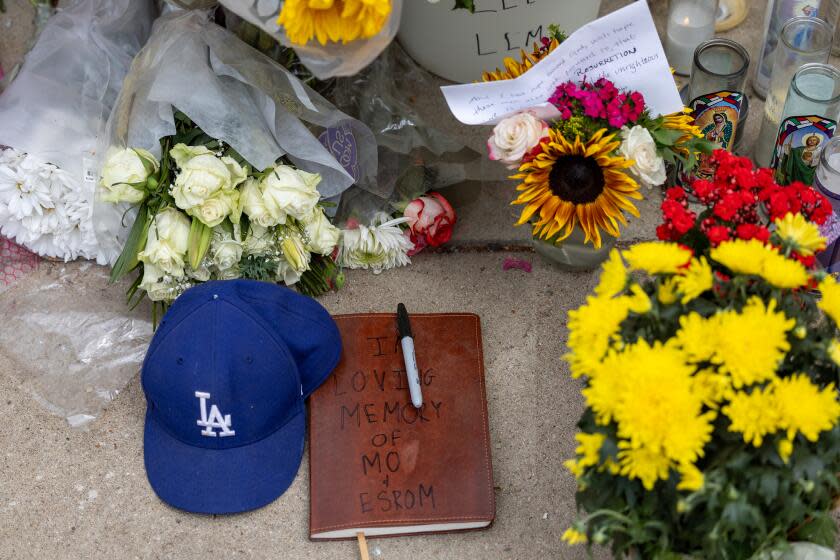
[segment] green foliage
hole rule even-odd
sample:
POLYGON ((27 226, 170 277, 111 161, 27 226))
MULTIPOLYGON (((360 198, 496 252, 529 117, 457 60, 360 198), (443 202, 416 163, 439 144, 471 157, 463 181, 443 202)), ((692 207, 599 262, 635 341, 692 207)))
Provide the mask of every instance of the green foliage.
POLYGON ((243 278, 267 282, 274 282, 277 275, 277 259, 264 256, 248 255, 244 255, 239 264, 240 274, 243 278))
POLYGON ((464 9, 468 10, 472 13, 476 12, 475 11, 475 5, 474 0, 455 0, 455 5, 453 9, 464 9))
POLYGON ((304 272, 299 283, 298 288, 301 293, 313 297, 317 297, 332 291, 337 291, 343 287, 345 280, 343 271, 338 267, 333 259, 328 256, 314 255, 310 265, 310 269, 304 272))
POLYGON ((559 25, 555 24, 550 24, 548 28, 548 38, 556 40, 561 43, 567 39, 568 35, 561 29, 559 25))
POLYGON ((138 259, 138 255, 145 247, 150 220, 147 207, 144 205, 139 208, 137 215, 127 238, 124 248, 113 267, 110 276, 110 282, 114 283, 118 281, 128 273, 137 268, 139 263, 138 259))

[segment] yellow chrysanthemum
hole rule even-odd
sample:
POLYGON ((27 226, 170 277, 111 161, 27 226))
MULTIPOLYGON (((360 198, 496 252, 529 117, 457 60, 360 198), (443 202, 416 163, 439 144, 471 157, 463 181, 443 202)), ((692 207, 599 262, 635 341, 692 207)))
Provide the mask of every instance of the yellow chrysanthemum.
POLYGON ((736 240, 724 242, 710 251, 712 260, 724 265, 736 274, 751 275, 759 276, 763 273, 764 261, 766 254, 766 247, 761 241, 754 239, 748 241, 736 240))
POLYGON ((835 325, 840 326, 840 286, 832 276, 826 276, 819 285, 819 289, 821 293, 821 298, 817 306, 822 310, 834 321, 835 325))
POLYGON ((619 445, 620 450, 618 456, 621 467, 621 474, 627 478, 640 480, 647 491, 651 491, 658 480, 666 480, 669 476, 669 470, 671 466, 670 460, 658 451, 653 451, 646 448, 634 448, 627 442, 621 441, 619 445))
POLYGON ((780 254, 773 248, 756 239, 746 240, 735 240, 723 242, 711 251, 711 258, 737 274, 760 276, 776 287, 790 289, 802 287, 809 281, 808 272, 802 264, 780 254))
POLYGON ((779 428, 779 415, 773 393, 770 389, 754 389, 751 393, 737 392, 731 398, 729 404, 723 408, 723 413, 732 421, 728 431, 742 433, 746 443, 752 443, 756 448, 761 445, 765 436, 776 432, 779 428))
POLYGON ((520 194, 512 204, 524 206, 517 226, 533 220, 533 235, 538 238, 549 239, 559 242, 567 238, 578 225, 584 233, 586 242, 591 241, 597 249, 601 247, 601 229, 614 237, 619 235, 619 223, 626 224, 625 211, 637 217, 639 213, 630 199, 642 200, 638 184, 624 171, 633 164, 632 160, 612 155, 620 144, 615 133, 607 135, 607 129, 601 129, 585 142, 578 137, 569 142, 559 131, 550 128, 546 142, 541 142, 541 151, 532 161, 523 163, 518 173, 510 178, 523 181, 516 187, 520 194))
POLYGON ((577 309, 569 312, 568 317, 569 338, 567 344, 570 350, 568 357, 573 377, 577 378, 583 375, 591 375, 592 371, 600 364, 602 359, 607 352, 611 340, 618 333, 621 323, 626 319, 629 312, 629 305, 626 298, 601 298, 589 296, 586 304, 577 309))
POLYGON ((629 265, 631 269, 644 271, 650 274, 677 274, 689 263, 692 257, 691 251, 674 243, 656 242, 643 242, 635 245, 623 252, 623 256, 629 265))
POLYGON ((658 287, 657 298, 660 303, 664 305, 670 305, 678 301, 679 298, 677 290, 677 280, 675 276, 661 279, 658 287))
POLYGON ((704 256, 699 259, 692 259, 691 263, 687 270, 680 276, 676 278, 677 286, 678 291, 682 294, 681 303, 686 304, 695 299, 713 287, 713 275, 711 267, 704 256))
POLYGON ((729 397, 732 393, 732 385, 731 378, 724 374, 717 373, 713 370, 706 369, 695 374, 692 385, 693 389, 700 397, 705 405, 712 409, 717 409, 723 401, 729 397))
POLYGON ((579 444, 576 449, 576 453, 578 457, 577 464, 580 469, 584 469, 589 467, 598 465, 600 458, 600 451, 606 436, 602 434, 598 433, 589 434, 585 433, 578 433, 575 437, 579 444))
POLYGON ((784 256, 772 250, 767 257, 764 264, 763 277, 768 283, 779 288, 790 289, 800 288, 808 283, 809 277, 807 270, 800 262, 784 256))
POLYGON ((683 354, 675 346, 656 343, 652 346, 643 339, 619 352, 611 352, 604 361, 601 371, 591 381, 590 386, 583 390, 588 405, 594 411, 599 422, 607 422, 613 418, 617 424, 619 437, 629 441, 634 448, 643 446, 652 451, 656 450, 675 462, 693 462, 700 454, 711 433, 713 413, 701 414, 703 405, 701 396, 693 391, 692 378, 694 367, 686 362, 683 354))
POLYGON ((651 310, 652 305, 649 297, 639 284, 634 284, 631 288, 631 295, 628 296, 629 308, 631 312, 639 314, 646 314, 651 310))
POLYGON ((596 295, 603 297, 612 297, 623 291, 626 287, 628 279, 627 271, 621 258, 620 253, 616 248, 610 252, 609 259, 603 264, 599 283, 595 289, 596 295))
POLYGON ((787 213, 784 218, 778 218, 775 220, 776 230, 785 245, 791 247, 800 254, 806 256, 812 255, 816 252, 825 249, 826 245, 826 239, 820 235, 819 229, 816 224, 810 222, 801 214, 787 213))
POLYGON ((560 539, 570 545, 586 544, 588 541, 586 534, 579 531, 573 528, 570 528, 565 531, 560 539))
POLYGON ((840 404, 837 400, 837 392, 833 384, 821 389, 810 380, 806 375, 800 374, 777 380, 773 385, 773 391, 779 416, 779 428, 787 430, 789 439, 793 438, 798 431, 810 441, 814 442, 818 439, 820 432, 828 430, 835 426, 840 415, 840 404))
POLYGON ((589 408, 594 412, 596 421, 599 425, 608 425, 616 415, 621 402, 622 395, 624 395, 628 379, 619 368, 626 362, 626 358, 612 349, 608 355, 593 368, 589 381, 589 385, 581 391, 589 408))
POLYGON ((552 39, 547 48, 542 48, 541 42, 535 42, 532 53, 527 53, 523 50, 520 50, 520 62, 510 57, 504 58, 504 69, 497 69, 493 72, 484 72, 482 78, 484 82, 507 80, 517 78, 526 72, 541 60, 550 54, 561 43, 556 39, 552 39))
POLYGON ((829 344, 826 350, 829 357, 836 365, 840 366, 840 343, 837 339, 833 339, 829 344))
POLYGON ((715 351, 711 361, 720 366, 722 372, 731 374, 733 385, 737 388, 773 378, 778 366, 790 348, 787 335, 795 326, 795 320, 788 318, 782 311, 775 311, 776 303, 773 299, 766 305, 759 297, 753 296, 741 311, 729 310, 716 315, 719 327, 715 343, 715 351))
POLYGON ((392 11, 392 0, 285 0, 277 21, 278 25, 283 26, 287 36, 293 44, 304 45, 314 38, 323 46, 328 42, 340 42, 345 43, 360 39, 365 39, 375 36, 382 30, 392 11))
POLYGON ((678 491, 679 490, 693 491, 692 492, 700 490, 704 484, 704 475, 694 464, 680 464, 677 470, 681 478, 677 486, 678 491))
POLYGON ((717 337, 720 327, 717 316, 706 319, 697 313, 693 312, 689 314, 681 316, 679 320, 680 327, 675 337, 676 344, 681 347, 690 361, 697 363, 711 360, 717 350, 717 337))
POLYGON ((790 460, 789 459, 793 452, 793 442, 787 438, 782 438, 777 444, 777 451, 781 459, 786 463, 790 460))
POLYGON ((563 462, 564 467, 566 467, 574 476, 577 479, 581 478, 585 472, 585 467, 581 464, 579 460, 575 459, 570 459, 563 462))

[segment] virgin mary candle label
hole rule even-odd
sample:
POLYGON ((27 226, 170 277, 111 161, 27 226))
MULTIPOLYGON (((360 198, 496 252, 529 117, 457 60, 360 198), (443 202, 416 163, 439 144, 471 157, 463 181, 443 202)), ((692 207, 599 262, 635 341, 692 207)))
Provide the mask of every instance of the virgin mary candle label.
POLYGON ((817 167, 819 163, 821 150, 834 134, 836 126, 836 121, 819 116, 791 116, 782 121, 777 138, 771 166, 775 171, 775 178, 778 183, 784 185, 797 181, 809 185, 813 184, 817 167))
MULTIPOLYGON (((695 116, 695 124, 701 131, 705 139, 713 143, 715 148, 731 151, 735 140, 744 94, 740 92, 721 91, 700 96, 694 99, 690 104, 695 116)), ((695 178, 709 180, 714 178, 715 168, 711 161, 711 155, 702 154, 699 159, 698 166, 694 172, 695 178)))

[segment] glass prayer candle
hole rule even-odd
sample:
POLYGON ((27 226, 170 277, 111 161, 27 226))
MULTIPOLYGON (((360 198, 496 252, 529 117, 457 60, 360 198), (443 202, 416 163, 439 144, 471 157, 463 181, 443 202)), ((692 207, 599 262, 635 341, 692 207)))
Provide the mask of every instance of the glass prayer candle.
POLYGON ((829 244, 823 252, 818 253, 817 257, 821 263, 829 272, 836 273, 840 268, 840 213, 840 136, 835 136, 825 144, 821 152, 819 164, 817 168, 814 186, 831 202, 834 213, 820 229, 821 233, 827 240, 829 244))
POLYGON ((780 35, 785 22, 794 17, 804 17, 817 18, 828 22, 834 29, 840 16, 840 0, 770 0, 767 5, 767 10, 765 18, 763 46, 757 62, 756 73, 753 82, 753 88, 760 98, 765 99, 771 83, 775 50, 779 44, 780 35))
POLYGON ((840 136, 836 136, 829 140, 821 150, 820 161, 816 171, 815 184, 816 188, 829 199, 836 214, 840 214, 840 136))
POLYGON ((688 75, 691 69, 694 54, 695 50, 700 43, 714 36, 715 17, 718 9, 718 0, 671 0, 667 25, 665 51, 668 61, 675 70, 677 74, 688 75))
POLYGON ((776 181, 783 185, 796 181, 813 185, 822 150, 833 137, 840 108, 840 71, 828 64, 807 64, 797 71, 792 81, 782 115, 772 155, 771 165, 775 170, 776 181))
MULTIPOLYGON (((689 86, 689 106, 693 112, 695 123, 700 129, 706 139, 712 142, 716 148, 732 151, 742 124, 741 119, 743 105, 745 98, 744 91, 750 59, 744 47, 732 40, 716 38, 701 43, 695 51, 689 86)), ((702 155, 694 174, 696 178, 711 180, 714 176, 715 169, 710 160, 710 156, 702 155)))
POLYGON ((759 166, 768 167, 772 161, 774 147, 782 116, 788 91, 794 74, 806 63, 827 63, 832 41, 833 28, 823 20, 807 17, 797 17, 787 21, 782 29, 779 43, 776 49, 770 85, 764 108, 762 123, 753 158, 759 166))

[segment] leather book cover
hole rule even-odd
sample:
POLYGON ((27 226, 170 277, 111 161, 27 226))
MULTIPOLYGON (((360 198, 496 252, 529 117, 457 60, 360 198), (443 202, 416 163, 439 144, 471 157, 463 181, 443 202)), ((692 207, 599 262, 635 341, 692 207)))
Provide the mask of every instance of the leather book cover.
POLYGON ((335 316, 343 341, 343 355, 335 371, 310 398, 310 538, 314 540, 353 538, 361 531, 367 536, 399 535, 486 528, 496 516, 487 411, 480 320, 475 314, 419 314, 410 316, 422 389, 423 405, 419 410, 411 404, 395 314, 362 314, 335 316))

